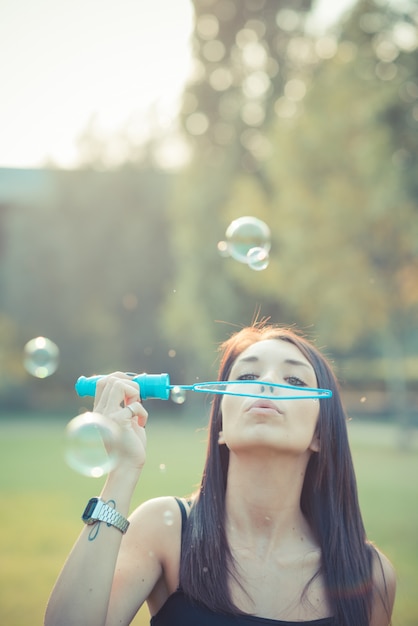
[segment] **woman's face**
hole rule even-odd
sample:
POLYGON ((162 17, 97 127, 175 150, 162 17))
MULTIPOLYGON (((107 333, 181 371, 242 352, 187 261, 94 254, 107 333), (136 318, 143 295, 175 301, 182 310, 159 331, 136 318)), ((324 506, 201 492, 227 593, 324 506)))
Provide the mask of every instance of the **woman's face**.
MULTIPOLYGON (((219 444, 226 444, 231 451, 265 448, 274 449, 283 453, 297 455, 319 449, 319 443, 315 434, 319 413, 319 400, 304 399, 301 392, 301 399, 291 400, 281 399, 289 390, 273 387, 267 391, 271 396, 274 392, 275 398, 267 400, 236 396, 224 396, 221 403, 222 417, 222 430, 219 437, 219 444)), ((231 369, 229 380, 257 380, 294 386, 292 396, 302 387, 318 387, 315 373, 311 364, 295 345, 284 340, 270 339, 254 343, 241 353, 231 369)), ((254 385, 254 393, 262 392, 262 386, 254 385)))

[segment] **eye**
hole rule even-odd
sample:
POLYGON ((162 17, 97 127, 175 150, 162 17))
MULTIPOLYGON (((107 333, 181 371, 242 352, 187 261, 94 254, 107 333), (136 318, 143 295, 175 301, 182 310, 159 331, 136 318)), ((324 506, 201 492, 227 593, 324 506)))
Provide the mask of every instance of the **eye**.
POLYGON ((259 376, 255 374, 251 373, 246 373, 248 374, 243 374, 237 377, 237 380, 256 380, 259 376))
POLYGON ((294 386, 299 386, 306 387, 307 385, 306 383, 299 378, 295 376, 288 376, 290 377, 286 377, 285 380, 289 385, 294 386))

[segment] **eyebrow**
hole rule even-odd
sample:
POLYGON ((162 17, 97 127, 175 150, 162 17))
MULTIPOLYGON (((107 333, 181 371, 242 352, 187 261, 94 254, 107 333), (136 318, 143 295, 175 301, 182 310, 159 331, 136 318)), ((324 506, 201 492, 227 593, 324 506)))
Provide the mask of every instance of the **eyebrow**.
MULTIPOLYGON (((312 366, 304 361, 300 361, 295 359, 285 359, 284 362, 286 364, 298 366, 302 366, 311 370, 312 366)), ((236 361, 236 365, 242 362, 257 362, 261 360, 256 356, 247 356, 249 357, 244 357, 236 361)))

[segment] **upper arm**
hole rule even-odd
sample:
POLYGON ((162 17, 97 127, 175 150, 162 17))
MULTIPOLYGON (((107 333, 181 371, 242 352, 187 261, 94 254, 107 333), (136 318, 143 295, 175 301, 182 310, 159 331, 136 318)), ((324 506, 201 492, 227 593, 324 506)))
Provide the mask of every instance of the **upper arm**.
MULTIPOLYGON (((179 510, 174 498, 155 498, 139 506, 130 517, 130 526, 122 541, 116 565, 106 625, 108 626, 125 624, 129 624, 139 609, 152 593, 154 589, 164 576, 168 560, 179 560, 181 523, 179 510)), ((178 573, 178 565, 176 561, 172 566, 178 573)))
POLYGON ((396 574, 393 566, 387 557, 376 549, 373 558, 373 580, 374 584, 373 593, 372 610, 370 626, 388 626, 390 622, 394 604, 396 589, 396 574))

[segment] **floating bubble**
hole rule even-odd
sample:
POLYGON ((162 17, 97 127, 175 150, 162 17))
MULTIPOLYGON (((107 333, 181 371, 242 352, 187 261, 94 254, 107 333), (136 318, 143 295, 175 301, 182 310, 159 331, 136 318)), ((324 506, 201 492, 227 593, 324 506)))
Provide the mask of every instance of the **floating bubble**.
POLYGON ((26 370, 29 374, 38 378, 45 378, 53 374, 57 369, 59 361, 59 349, 57 345, 47 338, 40 336, 27 342, 24 348, 24 358, 23 362, 26 370))
POLYGON ((186 391, 177 386, 174 386, 171 390, 170 397, 173 402, 177 404, 182 404, 185 402, 186 396, 186 391))
POLYGON ((70 467, 81 474, 90 477, 99 478, 111 471, 117 464, 120 452, 120 428, 113 422, 98 413, 87 412, 72 419, 67 425, 65 431, 65 460, 70 467))
POLYGON ((261 220, 257 218, 249 216, 243 216, 231 222, 226 231, 225 236, 228 246, 229 254, 238 261, 247 264, 248 262, 248 252, 254 248, 261 248, 269 252, 271 245, 271 235, 269 227, 261 220))
POLYGON ((173 513, 169 510, 166 510, 163 515, 164 523, 164 524, 168 526, 172 526, 174 523, 174 517, 173 513))
POLYGON ((228 243, 225 241, 219 241, 217 245, 218 252, 220 256, 225 257, 229 257, 230 255, 228 247, 228 243))
POLYGON ((268 251, 264 248, 259 247, 255 247, 250 249, 247 254, 247 258, 248 266, 252 269, 256 271, 261 271, 267 268, 269 263, 269 255, 268 251))

